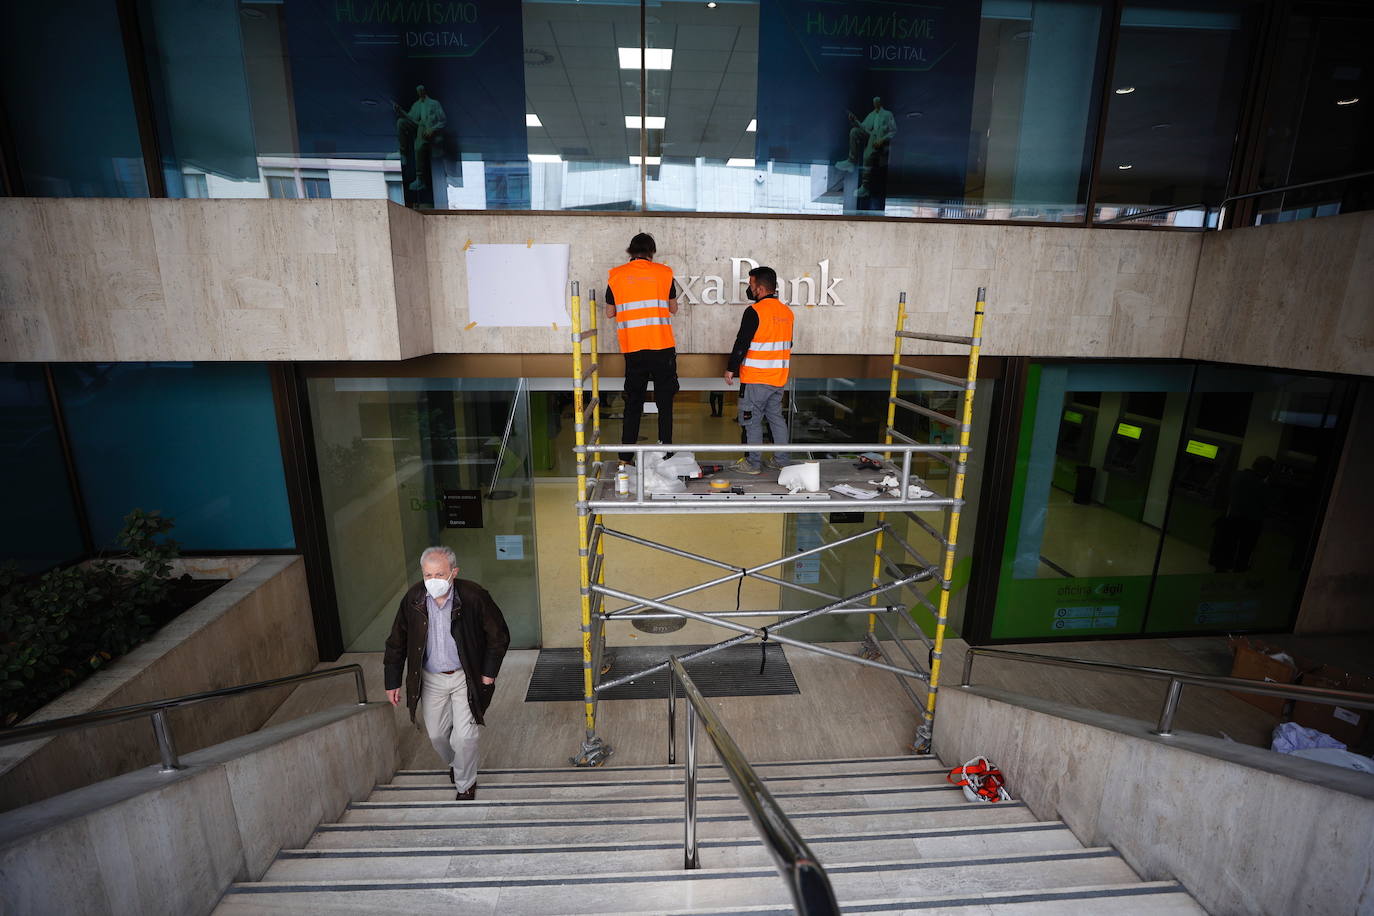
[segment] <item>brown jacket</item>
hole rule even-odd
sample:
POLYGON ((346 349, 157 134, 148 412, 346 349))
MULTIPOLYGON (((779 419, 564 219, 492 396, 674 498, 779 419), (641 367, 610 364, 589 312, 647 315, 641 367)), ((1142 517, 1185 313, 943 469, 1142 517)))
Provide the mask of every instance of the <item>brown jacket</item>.
MULTIPOLYGON (((451 628, 468 685, 468 695, 474 722, 484 724, 483 715, 494 695, 494 685, 482 685, 481 676, 496 678, 509 644, 509 632, 501 610, 488 592, 471 580, 457 579, 454 584, 454 601, 451 628)), ((407 705, 413 722, 421 694, 421 679, 428 627, 427 595, 424 582, 412 586, 401 599, 391 632, 385 644, 384 663, 385 688, 389 690, 401 687, 404 669, 407 705)))

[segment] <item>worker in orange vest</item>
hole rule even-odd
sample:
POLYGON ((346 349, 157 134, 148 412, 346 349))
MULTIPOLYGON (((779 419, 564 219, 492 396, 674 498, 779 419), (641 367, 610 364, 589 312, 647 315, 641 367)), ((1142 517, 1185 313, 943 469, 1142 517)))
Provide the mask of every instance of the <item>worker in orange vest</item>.
MULTIPOLYGON (((631 261, 609 270, 605 299, 605 316, 615 320, 620 349, 625 358, 624 407, 622 427, 622 444, 635 444, 638 440, 647 384, 653 381, 658 417, 658 442, 671 445, 673 425, 672 400, 679 389, 675 343, 669 316, 677 314, 679 289, 669 266, 653 262, 657 244, 649 233, 637 233, 626 248, 631 261)), ((631 461, 632 453, 620 453, 623 462, 631 461)))
MULTIPOLYGON (((789 376, 794 318, 792 310, 777 299, 777 273, 770 267, 757 267, 749 271, 747 296, 754 304, 745 309, 724 376, 727 385, 732 385, 737 373, 742 386, 739 403, 740 417, 749 445, 762 444, 764 419, 768 422, 775 446, 789 444, 788 429, 782 410, 782 394, 789 376)), ((730 469, 750 475, 759 475, 763 469, 760 451, 751 451, 730 469)), ((769 459, 769 467, 782 468, 788 463, 783 455, 775 455, 769 459)))

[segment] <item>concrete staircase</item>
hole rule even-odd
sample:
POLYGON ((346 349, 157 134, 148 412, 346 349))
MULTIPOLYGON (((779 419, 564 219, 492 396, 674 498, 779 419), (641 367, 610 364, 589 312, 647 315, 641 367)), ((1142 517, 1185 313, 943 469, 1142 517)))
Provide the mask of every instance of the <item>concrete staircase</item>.
MULTIPOLYGON (((443 771, 405 771, 344 812, 340 822, 321 825, 304 849, 283 850, 261 882, 231 885, 216 911, 223 916, 253 913, 673 914, 792 913, 787 893, 726 777, 718 767, 702 767, 699 784, 700 870, 682 870, 683 804, 680 766, 497 770, 480 773, 478 800, 458 803, 443 771)), ((946 767, 932 757, 906 757, 754 764, 824 865, 844 912, 983 914, 1200 914, 1205 912, 1174 882, 1143 882, 1112 848, 1084 848, 1061 821, 1038 821, 1022 803, 971 804, 945 780, 946 767)))

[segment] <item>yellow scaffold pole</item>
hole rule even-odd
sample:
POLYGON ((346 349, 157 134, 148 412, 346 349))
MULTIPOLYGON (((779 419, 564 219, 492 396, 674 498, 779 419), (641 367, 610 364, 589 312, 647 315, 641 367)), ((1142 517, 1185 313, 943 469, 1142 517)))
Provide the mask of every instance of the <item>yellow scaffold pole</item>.
MULTIPOLYGON (((584 333, 583 320, 583 305, 578 282, 572 282, 570 308, 572 323, 572 378, 574 397, 574 432, 576 445, 577 507, 576 518, 579 554, 578 568, 583 670, 585 736, 580 753, 569 760, 576 766, 595 766, 605 762, 612 750, 595 735, 596 705, 594 659, 595 634, 592 593, 592 539, 601 519, 589 509, 589 455, 580 449, 600 446, 600 396, 595 293, 588 298, 591 305, 589 327, 584 333), (591 401, 587 399, 586 380, 591 380, 591 401), (589 353, 584 352, 584 342, 590 340, 589 353), (589 443, 587 435, 588 424, 593 432, 589 443), (584 363, 584 355, 591 358, 584 363)), ((601 454, 597 451, 597 460, 591 463, 592 479, 599 473, 601 454)), ((594 553, 601 555, 601 543, 598 537, 594 553)), ((595 577, 600 581, 602 574, 599 566, 595 577)))
MULTIPOLYGON (((886 421, 884 429, 884 443, 890 445, 893 441, 892 430, 894 426, 896 402, 899 380, 899 369, 902 353, 902 340, 901 331, 905 329, 906 311, 906 294, 903 290, 899 296, 897 320, 894 338, 893 356, 886 421)), ((879 529, 875 537, 871 587, 877 588, 881 584, 883 535, 882 527, 887 513, 879 513, 877 520, 879 529)), ((868 633, 870 640, 874 638, 877 617, 871 612, 868 616, 868 633)), ((880 597, 876 594, 870 598, 870 606, 877 606, 880 597)), ((883 456, 890 460, 890 453, 883 456)))
MULTIPOLYGON (((937 619, 931 658, 931 668, 924 720, 917 741, 919 751, 923 740, 928 747, 930 741, 942 662, 942 654, 950 601, 960 518, 960 507, 966 479, 968 452, 960 452, 957 457, 952 497, 957 501, 949 512, 945 535, 945 551, 937 619)), ((986 289, 979 287, 977 296, 960 420, 959 446, 966 448, 970 445, 973 408, 984 318, 986 289)))

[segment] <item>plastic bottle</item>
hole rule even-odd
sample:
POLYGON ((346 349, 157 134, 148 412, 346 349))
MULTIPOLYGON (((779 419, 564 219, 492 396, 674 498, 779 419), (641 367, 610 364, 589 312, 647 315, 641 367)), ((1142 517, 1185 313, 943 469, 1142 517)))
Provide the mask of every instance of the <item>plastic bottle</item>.
POLYGON ((624 463, 621 463, 618 468, 616 479, 616 495, 624 497, 629 495, 629 473, 624 463))

